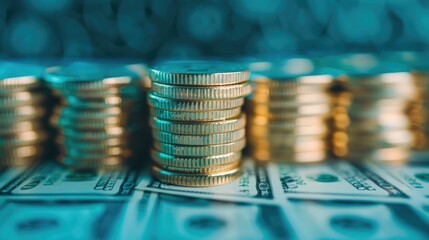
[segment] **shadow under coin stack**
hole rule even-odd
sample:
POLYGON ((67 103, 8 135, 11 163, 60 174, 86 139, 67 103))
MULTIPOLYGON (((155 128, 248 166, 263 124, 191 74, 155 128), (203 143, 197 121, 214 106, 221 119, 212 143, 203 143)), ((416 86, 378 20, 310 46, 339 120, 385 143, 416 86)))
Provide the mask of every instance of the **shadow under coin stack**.
POLYGON ((51 121, 53 125, 57 126, 58 134, 56 141, 60 147, 59 161, 69 167, 77 169, 106 169, 120 167, 139 157, 137 152, 139 140, 143 135, 140 124, 142 120, 141 108, 144 102, 138 85, 140 77, 126 65, 89 63, 85 62, 76 62, 63 67, 51 69, 44 78, 60 99, 61 103, 54 111, 51 121))
POLYGON ((49 137, 47 120, 46 116, 47 112, 45 105, 48 95, 46 90, 43 86, 41 79, 45 70, 38 66, 6 62, 0 64, 0 167, 11 166, 28 166, 40 161, 46 153, 47 147, 47 141, 49 137))
POLYGON ((407 114, 407 109, 417 93, 416 88, 411 74, 406 66, 381 61, 375 58, 371 61, 367 60, 363 61, 350 61, 342 66, 349 77, 348 82, 349 87, 352 93, 352 101, 349 109, 350 123, 347 133, 349 138, 348 147, 349 152, 346 158, 352 161, 369 161, 367 160, 390 162, 400 162, 405 161, 409 158, 409 153, 414 141, 410 118, 407 114))
POLYGON ((241 175, 241 151, 245 146, 245 118, 241 108, 244 102, 244 97, 252 91, 248 83, 249 73, 245 67, 238 64, 206 61, 178 61, 163 63, 153 67, 150 73, 152 81, 152 88, 148 95, 148 100, 152 117, 150 121, 154 142, 152 156, 155 164, 152 169, 155 177, 164 182, 171 184, 196 187, 211 186, 229 183, 241 175))
POLYGON ((324 161, 327 156, 327 136, 328 132, 327 119, 330 109, 330 98, 328 90, 333 82, 333 76, 324 72, 325 70, 316 68, 312 61, 305 59, 297 58, 274 62, 256 62, 249 65, 252 72, 250 80, 253 87, 253 94, 248 105, 248 139, 251 156, 258 161, 291 162, 302 163, 324 161))

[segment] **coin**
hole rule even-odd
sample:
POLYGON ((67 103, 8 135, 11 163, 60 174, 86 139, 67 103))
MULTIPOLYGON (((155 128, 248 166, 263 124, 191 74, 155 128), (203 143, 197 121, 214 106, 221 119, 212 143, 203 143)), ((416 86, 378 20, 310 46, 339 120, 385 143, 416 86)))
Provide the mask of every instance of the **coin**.
POLYGON ((167 154, 156 150, 151 150, 151 156, 154 161, 160 165, 165 165, 174 166, 182 168, 188 168, 186 167, 195 168, 199 168, 199 167, 203 168, 211 166, 223 165, 227 165, 241 160, 242 156, 241 151, 233 152, 221 155, 216 155, 201 157, 176 156, 167 154))
POLYGON ((167 154, 178 156, 191 156, 195 157, 204 156, 221 155, 242 150, 245 146, 245 139, 241 139, 241 140, 234 142, 224 144, 216 145, 195 146, 181 145, 176 145, 164 143, 155 140, 153 145, 156 150, 161 151, 167 154))
POLYGON ((42 67, 34 65, 18 63, 10 62, 4 62, 0 64, 0 69, 3 69, 0 73, 0 95, 6 94, 8 95, 15 92, 20 91, 26 91, 40 87, 41 83, 40 80, 43 74, 44 70, 42 67))
POLYGON ((245 129, 240 129, 240 130, 229 132, 216 134, 204 135, 183 135, 175 134, 154 130, 152 130, 152 136, 157 140, 161 142, 174 144, 181 145, 191 145, 195 146, 200 145, 214 145, 228 143, 232 142, 237 141, 245 137, 245 129))
POLYGON ((305 151, 301 152, 281 151, 275 151, 257 150, 251 152, 251 157, 257 161, 268 162, 266 161, 285 163, 311 163, 318 162, 326 160, 328 154, 324 151, 305 151))
POLYGON ((278 108, 296 108, 302 105, 309 104, 318 104, 323 103, 327 104, 331 102, 330 96, 326 93, 316 93, 314 94, 300 94, 296 96, 290 97, 274 97, 269 95, 265 96, 261 95, 254 95, 250 98, 251 102, 257 104, 255 105, 260 105, 265 104, 267 107, 275 109, 278 108))
POLYGON ((152 116, 161 119, 175 121, 219 121, 228 119, 235 118, 241 114, 241 108, 236 108, 223 110, 211 111, 183 112, 185 111, 168 111, 156 108, 150 108, 150 112, 152 116))
POLYGON ((410 152, 408 148, 404 148, 390 147, 392 148, 376 149, 370 150, 366 152, 359 152, 357 151, 348 153, 345 158, 350 161, 356 161, 360 162, 365 161, 371 161, 394 162, 404 162, 409 159, 410 152))
POLYGON ((237 84, 248 81, 249 76, 249 72, 246 67, 240 64, 215 61, 169 61, 171 62, 166 62, 153 66, 150 72, 151 77, 153 82, 174 85, 187 85, 191 86, 200 85, 206 86, 223 85, 237 84))
POLYGON ((165 110, 174 111, 199 111, 220 110, 229 109, 241 107, 244 103, 244 99, 240 98, 225 100, 201 100, 195 101, 197 100, 177 100, 158 96, 150 91, 148 97, 148 103, 151 107, 165 110))
POLYGON ((157 164, 157 166, 167 171, 171 171, 177 173, 183 173, 204 174, 211 174, 220 173, 228 171, 239 168, 241 163, 239 162, 241 161, 237 161, 232 163, 223 165, 218 165, 202 167, 180 167, 167 165, 163 165, 157 164))
POLYGON ((289 129, 278 129, 272 130, 266 127, 262 126, 252 126, 248 130, 248 135, 251 137, 260 138, 264 138, 277 135, 279 139, 287 137, 296 136, 324 136, 329 133, 328 132, 329 128, 325 125, 308 125, 310 126, 297 127, 289 129))
POLYGON ((249 104, 250 108, 250 112, 257 115, 267 116, 272 119, 287 119, 303 117, 308 116, 327 115, 329 113, 330 109, 329 105, 321 103, 323 104, 301 105, 294 108, 277 109, 271 108, 265 105, 259 104, 249 104))
POLYGON ((231 118, 223 121, 203 122, 183 122, 163 120, 155 117, 150 119, 150 126, 160 131, 178 134, 191 135, 197 135, 216 134, 234 131, 238 130, 245 127, 246 122, 246 118, 245 114, 242 114, 236 118, 231 118))
POLYGON ((242 175, 242 171, 240 167, 238 168, 223 172, 211 174, 180 173, 171 171, 164 170, 156 166, 152 166, 152 172, 154 177, 163 182, 176 185, 194 187, 202 187, 215 186, 225 184, 234 181, 242 175))
POLYGON ((14 92, 10 94, 0 96, 0 106, 2 109, 19 107, 27 105, 35 106, 36 105, 42 104, 46 99, 44 95, 39 92, 22 91, 20 92, 14 92))
POLYGON ((45 76, 45 79, 50 86, 61 91, 72 91, 77 93, 84 91, 101 91, 107 89, 118 88, 132 84, 133 80, 136 84, 139 79, 138 75, 126 66, 120 64, 115 66, 94 62, 93 63, 87 62, 74 62, 65 66, 55 68, 51 68, 45 76))
POLYGON ((217 86, 213 87, 201 86, 196 87, 194 86, 178 86, 168 85, 157 83, 152 83, 152 91, 156 94, 162 97, 185 100, 219 100, 234 99, 244 97, 251 93, 251 85, 247 83, 231 85, 223 86, 217 86))

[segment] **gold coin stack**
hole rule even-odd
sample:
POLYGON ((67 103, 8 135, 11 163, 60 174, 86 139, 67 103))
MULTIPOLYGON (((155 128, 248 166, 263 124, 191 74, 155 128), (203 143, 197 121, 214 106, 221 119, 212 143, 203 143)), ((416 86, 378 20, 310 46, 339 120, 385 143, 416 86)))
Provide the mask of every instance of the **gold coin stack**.
POLYGON ((347 88, 345 79, 341 77, 335 79, 334 84, 330 90, 331 102, 331 111, 328 122, 328 125, 330 129, 329 133, 328 142, 329 146, 330 154, 335 157, 343 157, 347 154, 348 150, 347 148, 348 138, 346 130, 349 127, 350 121, 348 114, 348 110, 351 102, 351 94, 347 88))
POLYGON ((248 83, 249 73, 245 67, 238 64, 212 61, 178 61, 162 63, 153 67, 150 73, 152 88, 148 95, 151 116, 150 123, 154 140, 153 149, 151 154, 154 164, 152 171, 155 177, 164 182, 177 185, 199 187, 225 184, 232 181, 241 175, 241 151, 245 146, 245 118, 241 108, 244 102, 244 97, 251 92, 251 87, 248 83))
POLYGON ((46 116, 47 111, 44 105, 47 99, 47 92, 41 80, 44 72, 44 68, 32 65, 8 62, 0 63, 0 167, 11 166, 29 166, 40 161, 45 154, 47 149, 47 141, 49 137, 46 116))
POLYGON ((253 94, 248 105, 248 140, 251 156, 258 161, 294 162, 299 163, 305 163, 323 161, 327 156, 327 140, 328 128, 327 121, 330 111, 330 98, 328 90, 333 82, 334 76, 328 69, 319 69, 310 59, 297 58, 274 62, 258 62, 250 64, 252 74, 250 80, 253 86, 253 94))
POLYGON ((385 52, 381 57, 389 61, 409 66, 412 70, 413 82, 416 88, 416 93, 412 99, 406 112, 409 118, 412 132, 414 137, 413 149, 418 150, 425 150, 429 149, 429 123, 427 120, 428 107, 426 103, 428 99, 427 94, 429 88, 428 84, 429 80, 429 71, 428 56, 422 53, 405 51, 401 51, 399 52, 385 52))
POLYGON ((382 61, 374 57, 373 61, 369 61, 364 58, 349 56, 347 61, 344 61, 342 67, 347 73, 349 77, 348 84, 353 96, 349 111, 350 121, 350 126, 347 130, 348 138, 348 154, 346 158, 352 161, 362 161, 371 160, 375 161, 396 162, 408 160, 410 149, 413 144, 414 140, 410 125, 411 123, 407 111, 412 100, 416 97, 417 91, 411 74, 406 66, 382 61))
POLYGON ((105 169, 119 167, 139 157, 139 147, 135 144, 139 143, 142 136, 141 126, 137 123, 142 122, 141 107, 144 103, 139 86, 140 76, 128 65, 91 62, 76 62, 62 67, 50 69, 45 76, 46 82, 54 91, 61 103, 55 109, 50 121, 56 127, 58 132, 56 140, 60 148, 59 161, 69 167, 76 169, 96 169, 101 168, 105 169))

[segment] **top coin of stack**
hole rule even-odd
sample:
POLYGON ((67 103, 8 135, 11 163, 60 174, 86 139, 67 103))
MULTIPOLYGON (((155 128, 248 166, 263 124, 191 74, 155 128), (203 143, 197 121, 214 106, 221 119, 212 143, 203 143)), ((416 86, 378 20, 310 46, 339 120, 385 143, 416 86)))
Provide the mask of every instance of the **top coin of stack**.
POLYGON ((103 64, 95 62, 75 62, 63 67, 50 69, 45 78, 49 86, 54 89, 62 102, 54 111, 51 121, 57 128, 58 132, 57 141, 60 146, 61 155, 59 160, 67 166, 78 169, 107 168, 122 166, 128 160, 135 156, 136 144, 141 136, 141 128, 138 123, 142 121, 140 112, 144 102, 138 84, 140 78, 130 67, 119 64, 103 64))
POLYGON ((152 118, 150 123, 154 140, 152 155, 154 161, 153 172, 155 177, 164 182, 177 185, 200 187, 205 186, 211 186, 228 183, 241 175, 241 151, 245 145, 245 117, 241 109, 244 102, 244 97, 252 91, 248 82, 249 73, 245 67, 239 64, 211 61, 173 61, 159 64, 152 68, 150 74, 152 82, 152 88, 148 95, 148 101, 152 118))
POLYGON ((407 109, 417 93, 415 85, 408 67, 398 64, 382 61, 379 58, 361 55, 344 56, 336 67, 343 69, 348 76, 348 85, 352 94, 352 100, 349 111, 350 121, 350 126, 347 130, 348 138, 348 155, 345 157, 353 161, 363 161, 367 160, 382 161, 402 161, 407 160, 411 146, 413 145, 413 135, 410 126, 410 119, 407 113, 407 109))
POLYGON ((42 83, 41 79, 44 72, 44 68, 38 66, 18 63, 6 62, 0 64, 0 167, 5 166, 27 166, 39 161, 46 150, 46 141, 49 138, 47 128, 45 103, 47 99, 47 92, 42 83))
POLYGON ((273 62, 267 62, 263 61, 250 64, 250 68, 252 72, 250 81, 253 87, 253 92, 248 107, 248 139, 251 155, 255 159, 259 161, 300 162, 315 162, 325 160, 327 153, 327 139, 328 129, 326 121, 330 110, 330 97, 328 91, 334 79, 333 73, 325 69, 319 69, 311 60, 302 58, 296 58, 273 62))

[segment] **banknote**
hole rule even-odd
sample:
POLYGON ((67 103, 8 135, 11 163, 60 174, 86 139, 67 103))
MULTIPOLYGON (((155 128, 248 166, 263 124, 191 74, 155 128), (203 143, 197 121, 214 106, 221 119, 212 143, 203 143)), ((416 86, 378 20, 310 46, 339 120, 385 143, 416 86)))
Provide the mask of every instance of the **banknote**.
MULTIPOLYGON (((127 226, 139 226, 136 230, 128 229, 123 231, 129 233, 121 238, 126 239, 135 239, 142 234, 140 239, 196 239, 229 239, 233 240, 240 239, 291 239, 295 236, 294 231, 280 206, 267 205, 265 204, 237 203, 221 201, 152 193, 145 193, 142 198, 142 205, 149 211, 141 211, 142 216, 136 224, 124 224, 127 226)), ((139 211, 128 211, 131 212, 139 212, 139 211)))
POLYGON ((47 162, 24 171, 19 171, 15 169, 7 169, 0 173, 0 196, 10 198, 38 198, 43 197, 47 198, 78 199, 86 199, 99 198, 106 199, 106 197, 110 197, 114 199, 121 197, 127 197, 131 195, 134 187, 138 178, 138 173, 124 169, 108 171, 74 171, 66 168, 55 162, 47 162))
POLYGON ((299 196, 305 198, 327 198, 331 199, 348 198, 384 198, 407 199, 410 197, 392 183, 383 178, 369 167, 364 165, 356 165, 341 161, 330 161, 324 163, 309 165, 279 164, 271 164, 268 171, 271 179, 273 179, 273 183, 275 190, 283 192, 283 198, 299 196))
POLYGON ((378 168, 388 174, 394 178, 399 182, 398 186, 410 195, 421 198, 429 199, 429 163, 426 158, 422 158, 417 156, 405 164, 400 165, 382 164, 377 165, 378 168))
POLYGON ((273 193, 270 178, 264 165, 260 165, 250 161, 245 161, 243 165, 243 175, 238 179, 228 184, 219 186, 197 188, 177 186, 160 182, 148 175, 144 176, 136 187, 136 189, 140 190, 177 195, 202 198, 215 199, 226 201, 238 201, 272 203, 275 197, 273 193))
POLYGON ((127 202, 119 201, 83 201, 79 200, 75 201, 60 201, 28 200, 24 201, 20 200, 10 199, 4 202, 0 207, 0 239, 42 239, 46 240, 51 239, 79 239, 83 240, 100 239, 116 239, 122 224, 122 216, 127 202))
POLYGON ((290 217, 301 239, 405 239, 429 239, 429 223, 418 214, 413 208, 406 204, 398 203, 369 202, 349 200, 312 200, 290 199, 287 204, 291 210, 290 217))

